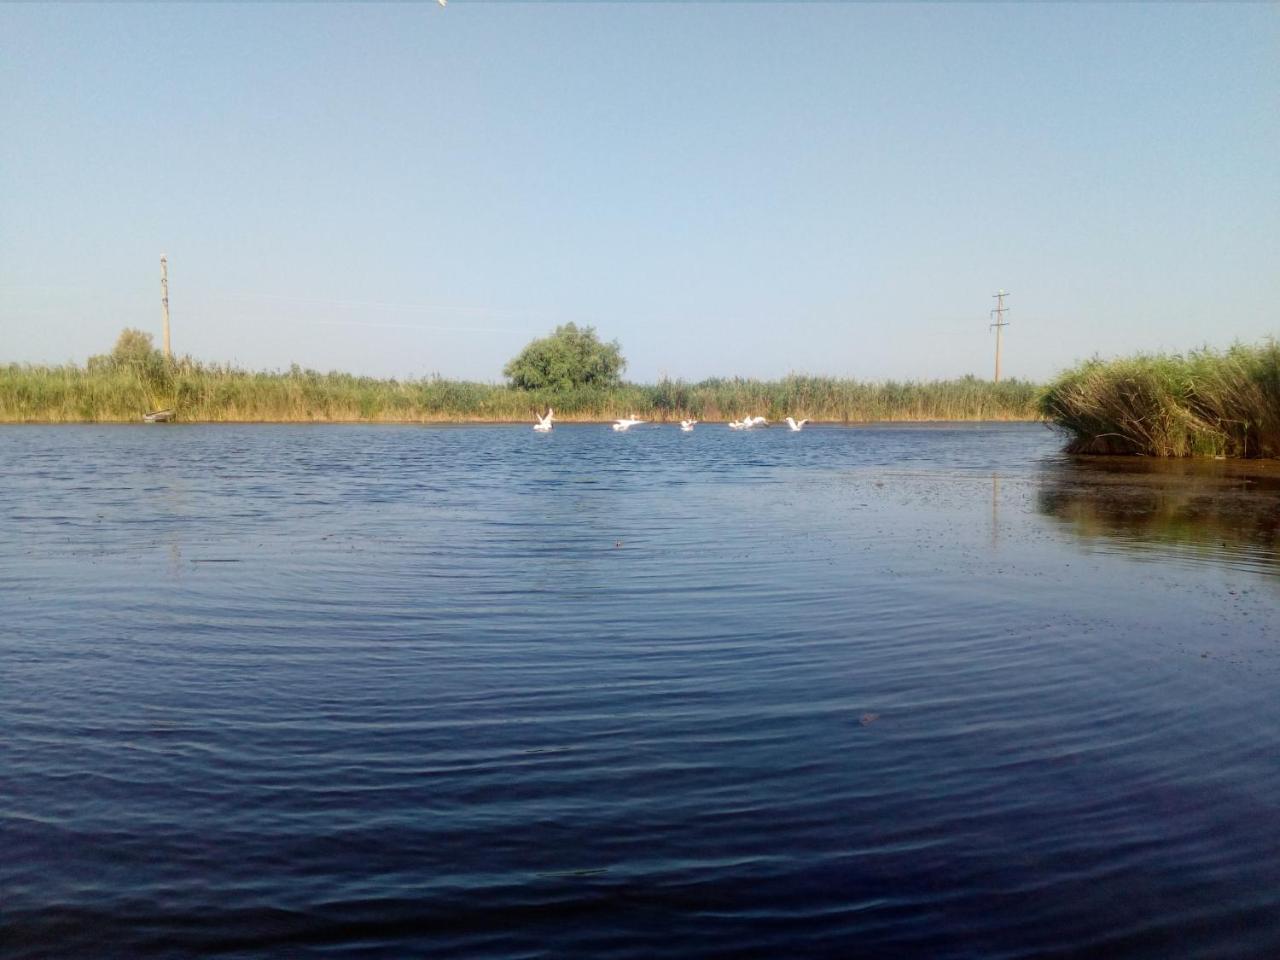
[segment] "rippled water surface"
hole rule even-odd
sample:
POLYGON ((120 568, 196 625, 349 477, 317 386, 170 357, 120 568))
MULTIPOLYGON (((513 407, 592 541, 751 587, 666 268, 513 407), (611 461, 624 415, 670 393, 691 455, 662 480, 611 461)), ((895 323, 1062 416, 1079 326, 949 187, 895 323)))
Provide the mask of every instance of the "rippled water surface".
POLYGON ((560 426, 544 437, 522 427, 0 427, 0 952, 7 957, 1206 957, 1280 957, 1280 467, 1067 460, 1038 425, 735 431, 560 426))

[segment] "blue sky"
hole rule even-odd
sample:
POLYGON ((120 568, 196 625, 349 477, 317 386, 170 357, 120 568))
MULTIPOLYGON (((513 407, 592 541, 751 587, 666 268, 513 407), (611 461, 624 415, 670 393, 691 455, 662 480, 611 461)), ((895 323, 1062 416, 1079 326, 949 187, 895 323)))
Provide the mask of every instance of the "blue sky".
POLYGON ((454 0, 448 5, 3 5, 0 15, 0 361, 83 362, 129 324, 159 333, 158 255, 169 254, 175 350, 262 369, 300 365, 397 376, 434 374, 492 380, 526 341, 564 322, 588 323, 622 342, 634 379, 806 373, 901 379, 991 373, 993 344, 986 318, 996 288, 1011 290, 1004 374, 1040 379, 1087 355, 1225 344, 1280 334, 1280 5, 495 4, 454 0))

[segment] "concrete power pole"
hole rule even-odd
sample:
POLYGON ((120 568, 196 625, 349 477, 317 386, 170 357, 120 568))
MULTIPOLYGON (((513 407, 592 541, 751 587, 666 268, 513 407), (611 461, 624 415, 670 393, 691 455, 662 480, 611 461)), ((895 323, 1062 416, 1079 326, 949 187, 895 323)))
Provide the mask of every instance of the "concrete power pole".
POLYGON ((167 259, 166 255, 161 255, 160 260, 161 292, 163 328, 163 350, 166 360, 172 360, 170 336, 170 321, 167 270, 167 259))
POLYGON ((997 307, 989 312, 994 319, 989 328, 994 328, 996 332, 995 369, 994 382, 999 383, 1001 375, 1002 343, 1002 329, 1009 324, 1004 318, 1007 309, 1004 305, 1004 298, 1009 295, 1001 289, 997 294, 992 296, 997 299, 997 307))

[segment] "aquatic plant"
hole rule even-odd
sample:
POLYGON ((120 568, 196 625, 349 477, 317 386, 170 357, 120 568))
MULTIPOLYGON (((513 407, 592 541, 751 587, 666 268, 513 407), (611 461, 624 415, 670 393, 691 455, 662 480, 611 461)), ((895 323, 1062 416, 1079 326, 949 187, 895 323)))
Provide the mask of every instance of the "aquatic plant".
POLYGON ((527 421, 553 405, 560 421, 610 420, 633 413, 646 420, 675 422, 687 418, 710 422, 757 414, 778 422, 787 415, 831 422, 939 420, 1036 420, 1036 385, 1011 379, 997 384, 970 377, 945 381, 877 383, 795 375, 774 381, 716 378, 693 383, 665 379, 655 384, 585 384, 564 388, 527 389, 435 377, 405 380, 383 379, 295 368, 280 372, 256 372, 186 359, 171 361, 148 359, 143 363, 103 361, 90 368, 12 364, 0 367, 0 422, 137 421, 146 411, 172 407, 184 421, 527 421))
POLYGON ((1069 452, 1099 454, 1134 454, 1170 457, 1213 456, 1238 457, 1280 457, 1280 345, 1273 340, 1256 346, 1238 345, 1222 352, 1207 349, 1174 355, 1146 355, 1109 361, 1089 360, 1063 373, 1047 386, 1037 402, 1041 414, 1067 435, 1069 452))

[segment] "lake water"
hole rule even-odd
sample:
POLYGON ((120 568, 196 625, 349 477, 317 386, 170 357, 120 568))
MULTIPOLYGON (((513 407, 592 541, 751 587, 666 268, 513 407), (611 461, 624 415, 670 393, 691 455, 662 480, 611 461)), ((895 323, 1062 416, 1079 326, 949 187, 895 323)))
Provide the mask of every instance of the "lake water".
POLYGON ((706 424, 689 435, 670 427, 559 426, 545 437, 523 427, 228 426, 0 427, 0 952, 6 957, 896 957, 1280 957, 1280 465, 1071 462, 1040 425, 737 431, 706 424))

